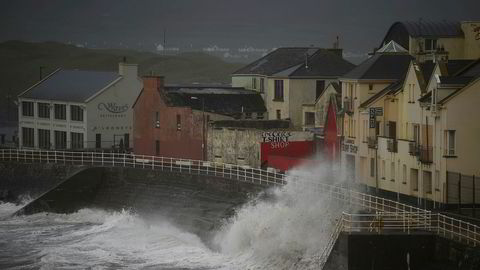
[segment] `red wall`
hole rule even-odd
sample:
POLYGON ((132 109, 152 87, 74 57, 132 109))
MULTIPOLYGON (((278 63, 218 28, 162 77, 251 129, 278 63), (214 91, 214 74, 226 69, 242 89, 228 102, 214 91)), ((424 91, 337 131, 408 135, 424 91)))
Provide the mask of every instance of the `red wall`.
POLYGON ((134 123, 133 127, 134 145, 134 154, 156 155, 156 140, 160 141, 160 149, 159 156, 194 159, 202 160, 204 155, 202 148, 202 114, 193 113, 190 107, 170 107, 166 105, 163 92, 164 83, 162 77, 151 76, 143 78, 144 84, 144 88, 137 100, 134 106, 134 123), (181 116, 181 129, 177 131, 177 115, 181 116), (159 128, 156 127, 156 112, 159 112, 159 128))
POLYGON ((297 159, 304 159, 309 157, 315 153, 315 141, 291 141, 287 142, 261 142, 261 164, 264 165, 282 170, 287 170, 284 168, 290 168, 301 161, 297 159))
POLYGON ((337 132, 337 127, 336 110, 334 105, 332 101, 330 101, 328 108, 327 114, 327 118, 324 132, 325 136, 325 142, 324 153, 331 161, 339 159, 340 155, 339 149, 340 145, 337 132))

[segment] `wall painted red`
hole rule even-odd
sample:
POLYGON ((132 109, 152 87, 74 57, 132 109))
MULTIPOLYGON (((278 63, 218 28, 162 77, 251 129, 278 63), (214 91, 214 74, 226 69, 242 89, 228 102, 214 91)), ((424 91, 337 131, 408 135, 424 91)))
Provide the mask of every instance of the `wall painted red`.
POLYGON ((143 77, 144 88, 140 94, 134 106, 134 123, 133 128, 134 150, 134 154, 154 155, 170 157, 194 159, 200 160, 204 159, 204 152, 202 147, 203 135, 204 130, 201 125, 205 123, 202 118, 203 114, 194 111, 189 107, 168 107, 165 98, 163 77, 155 76, 143 77), (181 121, 180 129, 177 128, 177 115, 180 116, 181 121), (156 141, 159 141, 159 152, 156 151, 156 141), (159 126, 157 128, 157 111, 158 113, 158 122, 159 126))
POLYGON ((289 167, 291 166, 287 164, 295 165, 295 159, 303 159, 308 158, 315 153, 315 141, 291 141, 287 142, 261 142, 261 164, 271 167, 279 169, 284 170, 285 167, 289 167), (288 165, 280 165, 279 167, 275 167, 271 160, 271 156, 276 156, 275 160, 278 161, 274 164, 286 164, 288 165), (282 159, 277 157, 288 157, 292 159, 280 160, 282 159))
POLYGON ((331 160, 337 160, 340 156, 339 150, 340 144, 337 132, 337 126, 336 111, 335 106, 333 101, 331 100, 328 107, 326 123, 324 131, 325 144, 324 151, 325 155, 331 160))

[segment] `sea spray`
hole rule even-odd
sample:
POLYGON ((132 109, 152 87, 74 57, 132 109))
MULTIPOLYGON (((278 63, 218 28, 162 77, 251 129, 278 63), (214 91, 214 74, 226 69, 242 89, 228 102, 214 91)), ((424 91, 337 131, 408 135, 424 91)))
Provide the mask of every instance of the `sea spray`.
MULTIPOLYGON (((332 184, 341 184, 341 177, 337 165, 315 165, 309 164, 288 172, 286 185, 269 191, 270 195, 268 200, 260 199, 253 200, 238 210, 235 216, 228 220, 215 236, 213 242, 216 248, 223 253, 241 258, 248 261, 247 267, 262 269, 268 268, 275 269, 284 269, 303 268, 299 263, 319 255, 324 248, 342 211, 346 206, 330 197, 328 193, 323 193, 313 188, 312 183, 321 182, 332 184)), ((309 268, 313 265, 308 265, 304 268, 309 268)))

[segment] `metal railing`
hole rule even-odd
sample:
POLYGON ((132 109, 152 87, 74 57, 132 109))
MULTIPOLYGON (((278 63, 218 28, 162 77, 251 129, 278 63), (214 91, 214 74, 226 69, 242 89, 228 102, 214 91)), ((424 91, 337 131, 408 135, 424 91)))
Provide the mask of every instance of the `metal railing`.
POLYGON ((320 253, 319 264, 320 265, 319 269, 323 269, 333 249, 338 238, 344 227, 343 222, 343 217, 339 218, 336 224, 327 244, 321 254, 320 253))
MULTIPOLYGON (((10 149, 0 149, 0 160, 28 163, 44 163, 107 167, 117 167, 138 168, 171 172, 212 176, 263 185, 284 185, 288 182, 284 174, 272 171, 222 163, 187 159, 118 153, 57 151, 28 150, 10 149)), ((407 232, 420 228, 427 229, 447 238, 464 243, 478 245, 480 238, 480 227, 467 222, 439 214, 434 214, 430 211, 422 209, 395 201, 352 190, 345 187, 305 179, 300 176, 289 176, 288 180, 300 186, 304 186, 327 194, 333 198, 357 207, 365 209, 373 213, 389 213, 386 220, 391 221, 390 216, 394 216, 396 221, 401 220, 401 226, 407 226, 407 232)), ((354 220, 344 214, 342 220, 343 228, 348 228, 350 232, 355 227, 351 225, 354 220)))
POLYGON ((43 163, 62 164, 86 166, 111 167, 119 167, 138 168, 200 175, 213 176, 264 185, 284 185, 286 182, 285 175, 277 172, 235 165, 197 160, 163 157, 130 154, 125 153, 85 152, 61 151, 26 150, 8 149, 0 149, 0 159, 3 160, 27 163, 43 163))
POLYGON ((432 233, 442 237, 475 247, 480 246, 480 227, 464 221, 456 219, 437 213, 429 213, 425 215, 416 213, 381 212, 374 214, 351 214, 343 212, 342 215, 342 231, 350 233, 355 232, 372 232, 379 233, 396 231, 409 234, 413 232, 423 231, 432 233))

